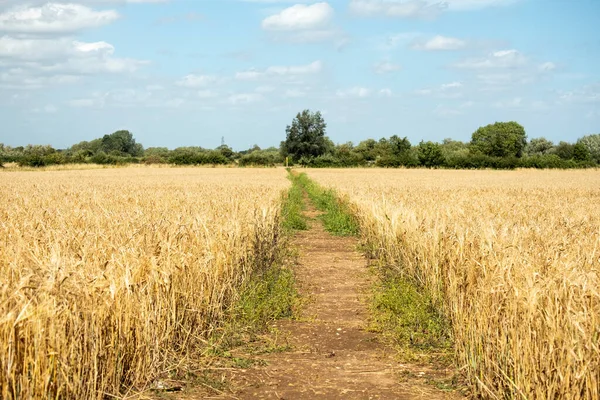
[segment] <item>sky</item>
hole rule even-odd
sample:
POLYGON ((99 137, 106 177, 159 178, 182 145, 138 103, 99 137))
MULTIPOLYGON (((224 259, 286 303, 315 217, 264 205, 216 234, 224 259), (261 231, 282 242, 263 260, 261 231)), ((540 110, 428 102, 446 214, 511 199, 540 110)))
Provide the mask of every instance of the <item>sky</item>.
POLYGON ((235 150, 278 145, 285 137, 285 128, 300 110, 321 111, 327 123, 327 135, 336 143, 399 135, 415 144, 422 140, 440 141, 446 138, 467 141, 478 127, 499 121, 517 121, 525 127, 528 137, 573 142, 583 135, 600 132, 600 0, 331 0, 327 2, 270 0, 69 0, 62 2, 0 0, 0 142, 7 145, 48 144, 60 149, 125 128, 145 147, 219 146, 222 139, 235 150))

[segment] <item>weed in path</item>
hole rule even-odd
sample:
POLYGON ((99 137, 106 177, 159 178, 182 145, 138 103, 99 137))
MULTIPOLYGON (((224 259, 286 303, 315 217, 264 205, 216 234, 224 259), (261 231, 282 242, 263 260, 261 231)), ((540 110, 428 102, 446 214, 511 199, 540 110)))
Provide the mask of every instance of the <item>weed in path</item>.
POLYGON ((359 227, 358 222, 351 211, 347 201, 340 198, 334 190, 323 188, 308 178, 306 174, 302 173, 298 175, 291 172, 290 176, 293 182, 303 188, 307 192, 310 199, 315 205, 323 213, 320 217, 324 224, 325 229, 332 234, 339 236, 356 236, 359 232, 359 227))

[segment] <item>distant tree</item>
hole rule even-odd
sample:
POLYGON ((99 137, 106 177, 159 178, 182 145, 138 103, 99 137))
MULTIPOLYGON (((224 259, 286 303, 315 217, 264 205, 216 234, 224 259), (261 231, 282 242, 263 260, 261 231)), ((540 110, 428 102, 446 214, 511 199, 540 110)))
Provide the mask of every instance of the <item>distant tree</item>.
POLYGON ((600 164, 600 134, 592 134, 581 137, 577 142, 583 144, 588 150, 590 154, 591 159, 595 161, 600 164))
POLYGON ((143 147, 135 141, 131 132, 125 130, 121 130, 105 136, 101 139, 100 150, 108 154, 112 153, 117 154, 129 155, 134 157, 143 155, 143 147))
POLYGON ((326 124, 320 112, 313 113, 309 110, 305 110, 295 116, 291 125, 286 126, 286 140, 281 143, 280 151, 283 157, 291 156, 294 161, 297 161, 304 157, 308 159, 322 155, 332 150, 333 144, 326 136, 326 124))
POLYGON ((235 153, 229 146, 225 145, 222 145, 217 148, 217 149, 223 156, 229 160, 233 160, 235 153))
POLYGON ((524 152, 529 156, 550 154, 554 146, 553 142, 543 137, 539 137, 541 138, 536 138, 532 139, 526 146, 524 152))
POLYGON ((589 149, 582 143, 581 142, 577 142, 573 147, 573 159, 577 161, 590 161, 591 157, 589 149))
POLYGON ((18 162, 20 166, 39 167, 48 165, 61 164, 65 162, 64 156, 49 145, 28 145, 24 148, 22 156, 18 162))
POLYGON ((374 161, 377 157, 377 152, 378 142, 373 139, 368 139, 363 141, 362 141, 354 148, 354 152, 358 154, 366 161, 374 161))
POLYGON ((429 141, 427 142, 421 141, 417 148, 417 153, 420 164, 424 166, 429 168, 442 166, 444 164, 445 158, 441 148, 440 144, 429 141))
POLYGON ((470 147, 473 152, 495 157, 521 157, 526 144, 526 133, 524 128, 516 122, 512 121, 510 122, 498 122, 480 128, 472 134, 471 147, 470 147))
POLYGON ((568 160, 573 159, 573 155, 574 145, 564 141, 562 141, 553 149, 553 153, 560 157, 560 158, 564 160, 568 160))
POLYGON ((401 139, 396 135, 392 135, 389 140, 390 146, 392 150, 393 155, 399 156, 409 151, 412 147, 410 141, 405 137, 401 139))
POLYGON ((97 153, 100 149, 102 145, 102 139, 98 138, 91 141, 83 141, 78 143, 74 145, 69 148, 69 152, 74 154, 79 152, 84 155, 91 156, 97 153))

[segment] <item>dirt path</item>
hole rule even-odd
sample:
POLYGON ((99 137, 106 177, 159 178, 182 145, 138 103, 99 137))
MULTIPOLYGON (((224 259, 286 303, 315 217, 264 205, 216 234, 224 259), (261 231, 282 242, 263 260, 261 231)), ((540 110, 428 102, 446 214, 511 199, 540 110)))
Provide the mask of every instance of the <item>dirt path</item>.
POLYGON ((306 214, 312 218, 310 230, 298 233, 293 241, 299 250, 299 263, 296 273, 302 295, 308 298, 308 303, 303 309, 303 316, 298 321, 278 321, 277 326, 291 347, 290 351, 261 355, 264 366, 229 370, 226 375, 232 386, 228 392, 217 395, 183 393, 180 399, 283 399, 287 400, 318 399, 461 399, 458 394, 444 392, 427 383, 427 379, 444 377, 448 373, 421 366, 401 364, 394 358, 394 351, 379 342, 376 335, 365 331, 367 312, 364 302, 370 283, 365 258, 356 251, 357 239, 336 237, 326 232, 319 220, 314 219, 319 213, 310 206, 306 214))

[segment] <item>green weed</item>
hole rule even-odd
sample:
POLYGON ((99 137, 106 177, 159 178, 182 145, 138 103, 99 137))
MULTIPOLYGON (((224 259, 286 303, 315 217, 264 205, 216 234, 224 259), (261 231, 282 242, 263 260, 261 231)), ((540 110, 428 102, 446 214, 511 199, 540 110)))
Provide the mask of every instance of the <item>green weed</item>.
POLYGON ((347 202, 339 197, 337 193, 331 189, 325 189, 313 181, 309 179, 307 175, 303 173, 298 175, 294 174, 290 175, 293 182, 298 183, 307 192, 309 197, 318 209, 324 213, 320 216, 324 224, 325 229, 332 234, 340 236, 356 236, 359 232, 359 227, 358 222, 352 213, 347 202))

